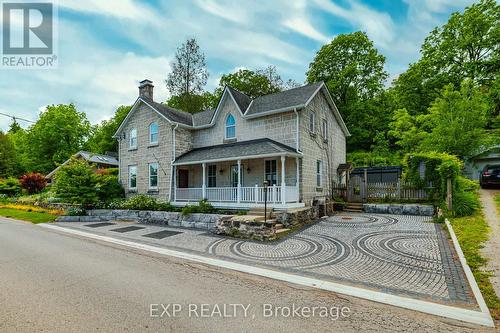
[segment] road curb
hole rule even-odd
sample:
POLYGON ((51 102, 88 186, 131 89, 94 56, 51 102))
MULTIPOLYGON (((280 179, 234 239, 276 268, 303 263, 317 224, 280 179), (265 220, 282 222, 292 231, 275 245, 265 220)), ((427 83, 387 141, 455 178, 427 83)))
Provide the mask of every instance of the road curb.
POLYGON ((278 280, 300 285, 334 292, 408 309, 439 316, 491 327, 495 327, 488 310, 487 313, 440 304, 394 295, 376 291, 359 288, 328 281, 272 270, 233 262, 159 247, 95 234, 83 231, 56 226, 48 224, 42 224, 41 227, 79 236, 124 246, 150 252, 174 257, 210 265, 278 280))

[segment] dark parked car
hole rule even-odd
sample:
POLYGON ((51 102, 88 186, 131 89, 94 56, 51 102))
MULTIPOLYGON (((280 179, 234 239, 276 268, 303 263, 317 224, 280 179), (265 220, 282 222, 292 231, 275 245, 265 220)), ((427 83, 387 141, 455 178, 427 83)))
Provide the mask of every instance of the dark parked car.
POLYGON ((480 179, 480 184, 482 188, 485 188, 491 186, 500 186, 500 165, 489 165, 485 166, 481 174, 480 179))

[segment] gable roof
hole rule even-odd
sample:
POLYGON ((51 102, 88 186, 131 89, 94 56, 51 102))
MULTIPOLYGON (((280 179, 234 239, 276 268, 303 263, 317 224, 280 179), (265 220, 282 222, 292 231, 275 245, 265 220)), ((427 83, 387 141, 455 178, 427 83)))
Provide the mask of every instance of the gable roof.
POLYGON ((230 92, 241 111, 244 112, 248 107, 252 101, 250 97, 243 93, 229 86, 227 86, 227 88, 230 92))
POLYGON ((307 104, 308 100, 315 94, 322 84, 322 81, 317 83, 310 84, 284 91, 262 96, 255 98, 248 109, 245 113, 247 116, 275 110, 287 109, 307 104))
POLYGON ((237 157, 245 158, 269 156, 289 155, 294 156, 300 156, 296 149, 268 138, 261 138, 263 139, 258 139, 210 146, 192 149, 180 156, 175 160, 174 165, 182 165, 199 163, 201 161, 219 161, 233 159, 237 157))
POLYGON ((113 136, 116 138, 123 128, 134 111, 141 102, 147 105, 171 124, 177 124, 190 129, 203 128, 213 126, 215 122, 216 116, 221 107, 223 101, 229 96, 237 106, 243 118, 254 118, 264 116, 268 114, 275 113, 287 112, 301 109, 306 107, 315 95, 321 90, 323 90, 327 99, 333 110, 334 115, 345 135, 349 136, 350 134, 324 82, 318 82, 276 93, 262 96, 253 99, 241 92, 233 88, 226 86, 217 106, 216 110, 207 110, 199 113, 193 114, 172 108, 142 96, 137 99, 128 115, 123 121, 113 136))
MULTIPOLYGON (((116 157, 108 155, 94 153, 86 151, 79 151, 71 157, 74 158, 80 157, 87 161, 91 163, 103 164, 111 166, 118 166, 119 163, 116 157)), ((56 168, 45 176, 45 178, 49 179, 58 171, 60 167, 67 164, 72 158, 70 158, 56 168)))

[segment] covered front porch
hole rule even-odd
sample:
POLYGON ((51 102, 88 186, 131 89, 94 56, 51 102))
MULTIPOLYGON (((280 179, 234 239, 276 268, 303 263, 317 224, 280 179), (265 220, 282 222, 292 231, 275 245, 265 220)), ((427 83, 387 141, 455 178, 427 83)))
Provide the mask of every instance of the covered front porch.
POLYGON ((254 143, 253 141, 197 149, 181 156, 174 162, 172 196, 174 205, 181 206, 205 199, 216 207, 223 208, 242 209, 263 206, 266 200, 269 207, 280 209, 294 208, 305 206, 300 201, 300 184, 299 180, 301 155, 288 146, 271 144, 267 141, 254 143), (263 181, 267 181, 267 194, 263 181), (263 149, 262 154, 253 154, 263 149))

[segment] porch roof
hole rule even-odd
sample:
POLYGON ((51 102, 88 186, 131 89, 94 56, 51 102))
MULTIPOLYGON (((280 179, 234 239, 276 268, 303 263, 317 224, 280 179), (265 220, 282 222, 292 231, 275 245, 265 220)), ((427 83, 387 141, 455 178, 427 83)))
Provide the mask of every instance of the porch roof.
POLYGON ((294 148, 267 138, 259 139, 225 144, 196 148, 178 157, 173 164, 178 165, 197 164, 207 162, 213 162, 226 161, 238 159, 252 159, 284 155, 297 157, 302 156, 294 148))

